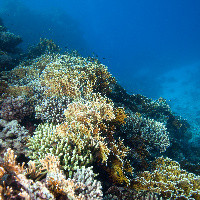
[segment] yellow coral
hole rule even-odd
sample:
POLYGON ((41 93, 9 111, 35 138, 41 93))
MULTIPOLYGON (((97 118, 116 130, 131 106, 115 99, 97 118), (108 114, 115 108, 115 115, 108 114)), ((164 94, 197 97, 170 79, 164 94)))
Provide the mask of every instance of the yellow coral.
POLYGON ((118 108, 114 110, 115 114, 114 124, 115 123, 118 125, 122 125, 126 123, 125 120, 127 117, 126 113, 125 112, 123 107, 118 107, 118 108))
POLYGON ((123 164, 116 156, 112 161, 112 168, 108 170, 107 170, 110 174, 110 175, 115 183, 118 184, 126 185, 126 186, 130 184, 130 182, 129 178, 127 178, 124 172, 123 168, 123 164))
POLYGON ((194 174, 186 172, 186 171, 181 169, 179 163, 168 158, 164 159, 165 158, 161 157, 157 159, 156 159, 153 164, 154 168, 154 171, 150 172, 146 171, 139 174, 137 178, 132 181, 132 188, 136 189, 137 190, 147 190, 149 191, 158 193, 162 195, 163 197, 168 198, 175 198, 177 199, 183 196, 187 199, 188 198, 192 198, 192 197, 199 200, 200 196, 198 192, 200 189, 200 176, 195 176, 194 174))

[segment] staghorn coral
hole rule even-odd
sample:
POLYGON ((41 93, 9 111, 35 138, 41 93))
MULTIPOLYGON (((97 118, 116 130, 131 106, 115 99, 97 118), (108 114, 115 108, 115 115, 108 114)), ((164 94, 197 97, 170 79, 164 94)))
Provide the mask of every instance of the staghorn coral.
POLYGON ((131 187, 139 191, 142 190, 148 191, 155 192, 162 195, 162 197, 170 199, 191 199, 189 198, 199 199, 200 197, 200 192, 199 194, 200 186, 200 177, 181 169, 179 163, 168 158, 165 159, 162 157, 156 159, 153 163, 153 168, 152 172, 146 171, 143 172, 138 175, 131 183, 131 187))
POLYGON ((13 97, 8 97, 5 99, 4 100, 1 106, 0 115, 3 119, 11 121, 12 120, 16 120, 20 122, 25 118, 23 117, 30 115, 32 112, 32 108, 26 101, 26 99, 21 96, 19 96, 15 98, 13 97))
POLYGON ((25 153, 25 147, 26 139, 29 134, 28 130, 24 127, 19 124, 17 120, 13 120, 9 122, 5 120, 1 119, 0 120, 0 129, 1 127, 2 131, 0 131, 0 143, 5 145, 7 147, 11 148, 15 150, 15 154, 19 155, 25 153))

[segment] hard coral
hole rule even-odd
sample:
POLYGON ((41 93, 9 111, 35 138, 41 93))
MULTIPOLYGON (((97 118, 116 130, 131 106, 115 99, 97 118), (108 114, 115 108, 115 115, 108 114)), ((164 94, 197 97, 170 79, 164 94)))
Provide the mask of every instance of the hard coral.
POLYGON ((121 128, 122 132, 124 132, 130 138, 133 136, 139 136, 145 140, 148 145, 149 149, 155 149, 161 151, 159 152, 164 152, 170 144, 169 139, 169 134, 167 131, 167 129, 164 124, 156 121, 152 119, 141 117, 143 116, 139 113, 132 113, 130 110, 129 112, 129 116, 126 120, 126 124, 121 128))
POLYGON ((3 102, 1 106, 0 115, 3 119, 11 121, 12 120, 16 120, 20 122, 20 121, 24 119, 24 117, 30 115, 32 112, 32 107, 27 104, 25 99, 21 96, 20 96, 16 98, 12 97, 7 97, 3 102))
POLYGON ((43 98, 42 100, 38 100, 35 109, 36 115, 36 119, 40 119, 43 121, 47 121, 47 122, 56 124, 61 123, 63 122, 65 118, 64 115, 64 110, 67 109, 68 104, 70 103, 70 99, 64 96, 61 98, 55 97, 57 96, 53 96, 49 98, 43 98))
POLYGON ((59 162, 58 158, 52 155, 48 154, 45 158, 41 160, 43 166, 42 169, 46 169, 47 171, 46 183, 49 189, 53 192, 55 196, 59 196, 60 195, 68 199, 69 199, 73 198, 78 200, 95 199, 102 199, 103 194, 101 190, 102 189, 101 184, 100 182, 94 179, 95 175, 93 172, 92 167, 86 168, 83 166, 82 168, 78 168, 73 177, 73 179, 68 179, 66 180, 64 175, 62 171, 59 168, 59 162))
POLYGON ((36 45, 35 46, 31 46, 28 50, 28 58, 33 58, 38 57, 44 54, 49 53, 57 53, 61 50, 58 45, 54 43, 52 39, 51 40, 44 38, 40 38, 40 42, 36 45))
POLYGON ((43 71, 42 75, 40 79, 42 84, 47 86, 48 90, 45 92, 48 97, 54 94, 58 96, 67 96, 76 99, 85 96, 89 96, 93 92, 98 92, 102 94, 107 94, 110 90, 110 85, 114 82, 114 78, 108 73, 107 68, 103 65, 96 62, 92 62, 82 57, 78 56, 76 57, 71 54, 66 54, 68 55, 63 55, 56 59, 51 63, 49 63, 43 71), (98 76, 96 75, 97 71, 102 73, 98 76), (102 78, 103 75, 106 78, 102 78))
POLYGON ((83 168, 78 170, 73 179, 66 179, 63 173, 60 169, 58 158, 50 154, 48 154, 45 158, 40 160, 42 164, 42 168, 40 172, 46 170, 46 178, 41 181, 35 181, 26 178, 28 174, 29 176, 31 171, 35 171, 33 162, 31 165, 31 169, 25 169, 24 164, 21 166, 16 164, 16 157, 11 149, 7 149, 7 151, 3 155, 3 159, 0 163, 0 191, 1 189, 0 198, 3 199, 44 199, 53 200, 57 198, 84 200, 97 199, 102 199, 101 182, 94 180, 94 174, 91 168, 83 168))
POLYGON ((140 174, 132 181, 131 186, 138 191, 143 190, 154 192, 155 192, 162 195, 162 197, 166 198, 179 199, 191 199, 189 198, 199 199, 200 197, 200 192, 199 194, 200 186, 200 177, 181 169, 179 163, 168 158, 165 159, 163 157, 157 158, 153 164, 153 171, 151 172, 147 171, 143 172, 140 174))
POLYGON ((60 161, 60 164, 67 172, 68 177, 71 177, 74 171, 76 171, 77 167, 85 165, 84 166, 93 161, 93 156, 90 148, 91 144, 90 145, 90 140, 83 137, 84 138, 79 138, 78 135, 72 134, 67 135, 57 134, 58 129, 56 129, 56 127, 51 124, 45 123, 47 124, 41 125, 43 124, 39 125, 34 133, 33 137, 29 138, 27 145, 29 150, 28 151, 28 156, 33 160, 34 160, 38 168, 41 167, 41 163, 39 160, 45 158, 47 153, 50 153, 55 156, 59 156, 58 157, 60 161), (77 145, 73 142, 77 140, 81 140, 85 142, 84 143, 77 145))
POLYGON ((8 149, 8 147, 14 149, 16 154, 19 155, 23 153, 25 153, 25 148, 26 138, 28 137, 29 133, 27 129, 19 124, 17 120, 13 120, 9 122, 5 120, 1 119, 0 120, 0 129, 1 127, 2 131, 0 131, 0 143, 5 145, 8 149))

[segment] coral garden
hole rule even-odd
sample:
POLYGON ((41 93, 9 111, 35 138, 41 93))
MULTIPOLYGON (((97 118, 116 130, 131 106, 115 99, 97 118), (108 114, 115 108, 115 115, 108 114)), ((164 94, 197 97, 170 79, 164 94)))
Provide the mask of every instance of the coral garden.
POLYGON ((107 67, 99 62, 96 58, 83 58, 76 51, 60 53, 60 49, 52 40, 41 39, 39 44, 30 48, 27 54, 18 55, 17 60, 13 61, 13 54, 19 52, 16 46, 21 42, 21 38, 7 31, 0 20, 0 65, 1 69, 0 80, 0 180, 0 199, 75 199, 79 200, 100 199, 156 199, 200 199, 200 166, 189 157, 194 153, 189 149, 183 149, 187 144, 188 137, 191 137, 189 130, 189 124, 174 114, 164 98, 153 100, 139 94, 129 95, 117 82, 109 72, 107 67))

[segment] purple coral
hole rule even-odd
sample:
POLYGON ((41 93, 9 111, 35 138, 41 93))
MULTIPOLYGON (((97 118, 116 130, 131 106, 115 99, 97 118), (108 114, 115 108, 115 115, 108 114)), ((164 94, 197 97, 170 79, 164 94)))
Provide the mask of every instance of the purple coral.
POLYGON ((13 97, 7 97, 3 102, 1 106, 0 115, 0 117, 8 121, 15 120, 19 121, 20 122, 26 116, 30 115, 32 113, 32 109, 31 107, 22 96, 19 96, 15 98, 13 97))

